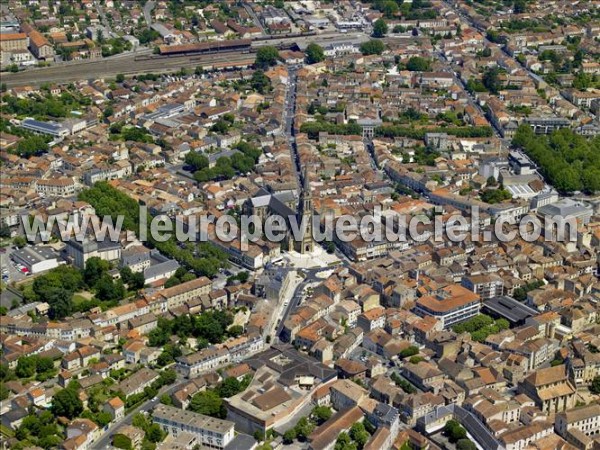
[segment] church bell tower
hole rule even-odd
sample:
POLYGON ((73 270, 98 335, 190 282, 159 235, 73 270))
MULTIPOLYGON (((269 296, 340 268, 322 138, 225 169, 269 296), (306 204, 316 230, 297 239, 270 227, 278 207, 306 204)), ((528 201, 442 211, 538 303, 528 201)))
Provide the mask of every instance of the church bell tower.
POLYGON ((302 188, 299 199, 298 221, 303 227, 303 232, 301 241, 296 243, 297 247, 296 249, 299 253, 303 254, 312 252, 314 248, 313 233, 313 203, 308 174, 306 168, 303 172, 302 181, 302 188))

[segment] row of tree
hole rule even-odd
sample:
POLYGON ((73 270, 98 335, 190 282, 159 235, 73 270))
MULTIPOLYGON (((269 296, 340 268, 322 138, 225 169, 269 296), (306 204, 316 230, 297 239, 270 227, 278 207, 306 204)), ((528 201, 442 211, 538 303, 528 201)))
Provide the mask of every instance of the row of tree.
POLYGON ((484 314, 480 314, 464 322, 459 323, 453 327, 453 331, 460 334, 466 332, 470 333, 472 339, 478 342, 483 342, 490 335, 496 334, 509 328, 510 324, 507 320, 502 318, 495 320, 489 316, 484 314))
POLYGON ((578 191, 584 191, 589 193, 600 192, 600 186, 600 136, 589 138, 579 135, 567 128, 560 129, 547 136, 536 135, 528 125, 521 125, 518 129, 513 140, 513 145, 520 147, 539 165, 541 172, 547 180, 551 184, 561 193, 572 193, 578 191))
POLYGON ((450 127, 422 128, 417 128, 393 125, 384 125, 376 129, 375 132, 377 136, 388 137, 405 137, 422 140, 424 139, 426 133, 446 133, 446 134, 458 137, 493 137, 493 132, 492 128, 488 126, 450 127))

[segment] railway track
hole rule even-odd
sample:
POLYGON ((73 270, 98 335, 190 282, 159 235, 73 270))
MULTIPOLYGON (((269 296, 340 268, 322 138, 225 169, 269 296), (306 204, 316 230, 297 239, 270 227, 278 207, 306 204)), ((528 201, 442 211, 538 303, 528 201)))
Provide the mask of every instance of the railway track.
POLYGON ((82 80, 112 77, 120 73, 128 75, 146 73, 164 73, 184 67, 209 66, 219 63, 242 63, 254 57, 253 52, 262 45, 275 45, 285 49, 299 40, 306 42, 327 40, 336 37, 338 33, 322 34, 318 35, 312 31, 308 33, 294 33, 282 35, 264 36, 252 39, 251 49, 198 52, 191 52, 180 55, 147 55, 134 54, 116 58, 108 58, 96 60, 88 60, 35 69, 31 69, 16 73, 2 73, 2 80, 9 88, 24 85, 38 86, 44 83, 65 83, 82 80))
POLYGON ((254 59, 253 55, 246 53, 232 53, 219 54, 172 56, 168 58, 149 59, 136 61, 133 57, 116 60, 103 60, 93 61, 67 67, 59 66, 30 70, 17 73, 2 74, 2 80, 9 88, 24 85, 38 86, 44 83, 65 83, 83 80, 113 77, 118 74, 131 75, 146 73, 163 73, 172 72, 182 68, 189 68, 199 66, 207 68, 225 64, 235 64, 252 63, 254 59))

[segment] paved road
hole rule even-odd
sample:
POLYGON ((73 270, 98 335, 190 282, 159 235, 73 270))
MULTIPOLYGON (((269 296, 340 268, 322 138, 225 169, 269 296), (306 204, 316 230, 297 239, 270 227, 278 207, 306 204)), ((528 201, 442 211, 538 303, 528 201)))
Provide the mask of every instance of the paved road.
POLYGON ((154 9, 155 5, 155 1, 149 0, 151 1, 147 1, 145 5, 144 4, 143 12, 145 20, 149 28, 151 26, 152 22, 152 18, 151 11, 154 9))
POLYGON ((255 25, 261 29, 263 34, 267 34, 265 29, 262 23, 257 16, 251 6, 248 2, 243 2, 243 6, 246 11, 251 17, 255 25))
MULTIPOLYGON (((91 448, 94 450, 100 450, 112 448, 111 442, 112 436, 118 428, 124 425, 131 425, 133 417, 137 412, 147 412, 153 409, 159 402, 158 399, 148 401, 136 408, 130 413, 124 417, 124 419, 116 423, 103 432, 102 436, 99 440, 92 444, 91 448)), ((178 388, 186 383, 181 383, 172 388, 173 389, 178 388)), ((161 392, 160 395, 165 392, 161 392)))
POLYGON ((96 0, 94 3, 99 13, 103 25, 106 29, 109 32, 110 36, 105 36, 105 38, 113 36, 113 32, 110 23, 107 19, 103 9, 102 6, 99 1, 96 0))
POLYGON ((298 307, 303 297, 303 291, 311 284, 319 282, 324 280, 317 277, 317 273, 329 269, 319 268, 309 269, 302 270, 306 276, 300 284, 296 288, 288 305, 285 309, 280 322, 275 333, 275 337, 280 338, 284 323, 291 312, 298 307))
POLYGON ((15 263, 11 259, 11 255, 14 249, 12 246, 3 247, 3 249, 0 253, 0 267, 2 270, 2 275, 7 274, 9 279, 3 279, 3 281, 7 283, 20 281, 26 278, 26 275, 22 273, 18 268, 17 270, 15 263))

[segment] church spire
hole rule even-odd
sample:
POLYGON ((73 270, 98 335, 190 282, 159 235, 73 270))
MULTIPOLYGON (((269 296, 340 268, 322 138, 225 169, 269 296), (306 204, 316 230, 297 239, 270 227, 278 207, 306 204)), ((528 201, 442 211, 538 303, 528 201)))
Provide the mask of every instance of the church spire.
POLYGON ((310 195, 310 185, 308 173, 308 169, 306 166, 303 171, 302 179, 303 183, 302 186, 302 190, 304 195, 310 195))

